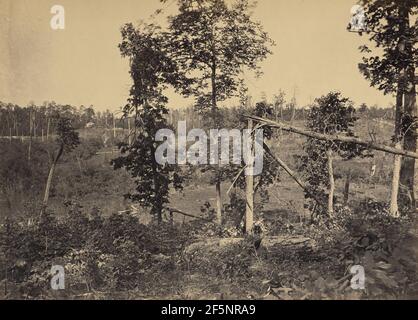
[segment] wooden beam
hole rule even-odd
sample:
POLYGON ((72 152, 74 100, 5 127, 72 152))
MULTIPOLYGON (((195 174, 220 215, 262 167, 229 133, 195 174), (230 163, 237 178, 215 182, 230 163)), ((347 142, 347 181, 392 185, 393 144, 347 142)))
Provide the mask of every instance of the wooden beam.
MULTIPOLYGON (((245 230, 248 235, 252 232, 254 221, 254 178, 253 174, 254 166, 253 162, 254 158, 254 150, 253 139, 250 134, 248 138, 247 145, 244 149, 247 154, 248 163, 247 167, 248 171, 245 177, 246 183, 246 202, 245 225, 245 230)), ((248 123, 248 129, 251 133, 253 129, 253 120, 249 118, 248 123)))
POLYGON ((328 135, 310 131, 276 121, 271 120, 249 115, 245 115, 244 118, 252 119, 272 128, 277 128, 286 131, 306 136, 312 138, 324 141, 338 141, 343 142, 352 143, 364 146, 370 149, 376 150, 396 155, 400 155, 411 158, 418 159, 418 153, 404 150, 397 149, 386 145, 376 143, 369 141, 365 141, 355 137, 351 137, 343 135, 328 135))

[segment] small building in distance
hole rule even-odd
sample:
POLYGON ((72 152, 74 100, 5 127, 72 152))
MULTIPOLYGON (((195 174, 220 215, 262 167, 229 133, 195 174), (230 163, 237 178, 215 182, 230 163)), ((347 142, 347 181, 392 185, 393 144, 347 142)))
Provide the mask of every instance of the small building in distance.
POLYGON ((93 122, 89 122, 85 125, 85 129, 86 127, 87 129, 95 127, 95 123, 93 122))

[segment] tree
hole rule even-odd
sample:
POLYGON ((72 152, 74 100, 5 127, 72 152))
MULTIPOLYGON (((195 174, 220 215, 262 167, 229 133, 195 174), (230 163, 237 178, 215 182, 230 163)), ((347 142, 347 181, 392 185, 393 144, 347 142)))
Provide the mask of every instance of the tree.
POLYGON ((136 193, 126 194, 127 198, 140 203, 143 207, 150 208, 150 212, 160 223, 162 220, 162 214, 169 199, 169 189, 172 184, 177 189, 181 189, 182 181, 178 168, 173 165, 158 163, 155 156, 159 143, 155 140, 156 134, 159 130, 169 128, 165 116, 167 112, 166 104, 168 100, 163 93, 169 78, 176 73, 175 66, 164 50, 164 36, 160 33, 158 28, 152 25, 142 25, 136 30, 132 24, 127 24, 122 29, 122 41, 119 46, 122 56, 130 59, 130 73, 133 81, 128 102, 123 110, 126 117, 133 114, 135 118, 135 139, 131 144, 123 143, 119 145, 122 154, 126 154, 111 161, 115 169, 126 168, 135 180, 136 186, 136 193))
MULTIPOLYGON (((417 26, 416 15, 418 7, 418 0, 400 0, 396 1, 380 0, 364 0, 367 27, 370 34, 370 41, 374 43, 378 51, 377 55, 373 55, 373 50, 366 46, 359 47, 365 55, 362 62, 359 66, 362 73, 371 83, 375 87, 387 94, 396 94, 396 109, 395 130, 393 138, 394 143, 399 149, 403 143, 403 149, 415 152, 417 145, 417 130, 416 119, 417 113, 415 79, 415 67, 417 59, 417 38, 416 34, 417 26)), ((415 159, 409 158, 403 158, 400 166, 401 161, 400 157, 395 157, 393 171, 392 196, 391 210, 393 215, 397 215, 397 197, 399 182, 403 186, 400 199, 407 208, 415 210, 415 185, 414 181, 415 171, 415 159)))
POLYGON ((47 207, 48 203, 51 185, 56 166, 62 155, 66 152, 70 152, 77 147, 78 144, 80 143, 78 133, 74 129, 71 123, 71 120, 65 117, 59 116, 55 116, 56 128, 56 133, 57 137, 56 142, 58 145, 58 149, 53 152, 51 156, 51 166, 49 172, 45 189, 44 197, 40 215, 42 217, 47 207))
POLYGON ((93 107, 91 106, 89 107, 84 109, 82 115, 81 114, 84 127, 87 123, 94 121, 95 117, 95 113, 93 107))
POLYGON ((82 172, 83 174, 83 162, 84 162, 92 158, 103 146, 103 142, 98 138, 90 138, 88 139, 84 139, 82 143, 77 146, 74 150, 72 154, 74 156, 74 160, 77 161, 78 166, 81 174, 82 172))
MULTIPOLYGON (((241 75, 244 68, 255 71, 259 75, 259 63, 265 59, 270 52, 269 47, 273 43, 259 22, 252 21, 251 10, 255 5, 247 0, 236 0, 229 4, 224 0, 178 0, 179 13, 169 18, 169 38, 168 43, 172 58, 176 63, 184 81, 174 82, 175 88, 187 96, 192 96, 196 98, 196 106, 201 113, 210 117, 205 117, 207 127, 218 128, 222 127, 222 119, 219 109, 219 103, 237 95, 243 83, 241 75)), ((217 199, 217 218, 220 223, 222 214, 221 183, 223 174, 219 167, 213 167, 217 199)), ((163 4, 168 0, 162 0, 163 4)))
POLYGON ((282 121, 283 119, 283 108, 285 104, 285 92, 282 90, 280 90, 274 97, 274 108, 275 120, 278 121, 279 117, 282 121))
MULTIPOLYGON (((323 141, 312 138, 308 138, 304 146, 305 153, 307 154, 301 157, 301 162, 300 169, 305 173, 307 182, 310 188, 309 192, 305 192, 305 196, 310 200, 313 194, 320 198, 327 199, 327 213, 331 218, 334 214, 334 207, 335 187, 334 166, 333 162, 336 155, 344 159, 350 159, 358 156, 362 156, 366 148, 356 144, 347 142, 331 141, 323 141)), ((342 97, 339 92, 332 92, 317 99, 308 114, 307 123, 307 128, 314 132, 330 135, 340 134, 351 137, 355 137, 353 129, 356 120, 354 107, 352 102, 347 98, 342 97)))
POLYGON ((359 110, 359 113, 363 114, 367 114, 367 113, 369 109, 367 105, 368 104, 362 103, 360 106, 358 112, 359 110))
MULTIPOLYGON (((279 165, 274 161, 264 156, 262 159, 263 163, 262 172, 256 176, 248 175, 243 175, 246 169, 252 170, 253 165, 242 161, 240 165, 231 165, 227 167, 226 175, 232 182, 231 188, 235 187, 234 191, 230 196, 230 204, 239 214, 234 222, 234 225, 239 225, 245 213, 245 231, 248 233, 252 232, 254 219, 254 214, 258 210, 262 210, 263 205, 269 201, 269 187, 275 182, 279 180, 279 165), (238 189, 245 190, 245 193, 240 197, 238 189), (254 201, 258 198, 259 202, 254 201)), ((257 102, 255 107, 245 107, 241 106, 232 112, 230 122, 230 127, 242 130, 247 129, 260 129, 256 126, 252 125, 251 121, 247 122, 243 121, 242 114, 253 115, 257 117, 264 117, 268 119, 274 119, 275 115, 275 111, 274 106, 265 101, 257 102)), ((248 152, 247 156, 255 157, 255 144, 260 143, 261 148, 266 148, 266 143, 273 138, 273 129, 266 127, 263 130, 263 141, 256 141, 255 130, 253 133, 248 148, 243 148, 243 152, 248 152)), ((269 148, 268 152, 272 152, 269 148)))

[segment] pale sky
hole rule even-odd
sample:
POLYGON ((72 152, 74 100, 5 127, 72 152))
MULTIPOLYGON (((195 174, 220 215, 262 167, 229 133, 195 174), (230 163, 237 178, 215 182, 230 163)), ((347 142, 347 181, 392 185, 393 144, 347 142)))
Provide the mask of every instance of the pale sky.
MULTIPOLYGON (((58 103, 77 105, 93 105, 99 110, 115 110, 125 104, 131 82, 129 77, 127 61, 121 58, 117 45, 120 41, 120 27, 126 22, 149 21, 151 15, 162 6, 158 0, 0 0, 0 100, 25 105, 32 101, 38 104, 53 100, 58 103), (51 7, 57 4, 65 8, 65 30, 51 30, 51 7)), ((270 97, 282 89, 291 97, 295 88, 299 105, 303 105, 332 90, 338 90, 358 104, 365 102, 370 105, 376 104, 386 106, 393 102, 394 97, 384 96, 377 89, 371 88, 359 72, 357 66, 362 59, 357 47, 367 42, 367 38, 345 31, 355 0, 260 0, 254 15, 255 19, 260 20, 271 37, 276 43, 272 54, 262 65, 264 74, 259 80, 247 75, 247 85, 255 100, 264 92, 270 97)), ((170 92, 170 107, 180 107, 190 102, 170 92)), ((176 4, 172 0, 165 5, 167 14, 175 11, 176 4)))

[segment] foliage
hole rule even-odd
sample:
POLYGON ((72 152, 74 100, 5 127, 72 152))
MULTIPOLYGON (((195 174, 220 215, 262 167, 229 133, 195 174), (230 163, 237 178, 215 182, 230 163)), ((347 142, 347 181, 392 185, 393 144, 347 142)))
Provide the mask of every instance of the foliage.
MULTIPOLYGON (((259 63, 265 59, 270 52, 269 47, 273 43, 259 22, 252 21, 251 12, 254 4, 246 0, 239 0, 228 4, 222 0, 199 1, 193 0, 178 0, 179 13, 169 18, 169 49, 178 66, 181 73, 188 81, 182 81, 175 84, 176 88, 186 95, 196 97, 198 108, 204 112, 210 110, 212 117, 216 116, 217 102, 223 101, 238 93, 242 81, 240 80, 242 68, 259 71, 259 63)), ((222 118, 212 119, 216 123, 221 119, 222 118)))
MULTIPOLYGON (((371 85, 386 93, 396 93, 396 109, 394 143, 402 142, 404 150, 415 152, 417 148, 417 127, 416 78, 415 73, 418 50, 417 43, 417 26, 416 15, 418 11, 418 1, 414 0, 402 1, 364 0, 365 10, 368 27, 372 33, 370 40, 375 46, 371 49, 367 46, 360 47, 360 51, 365 55, 359 67, 366 79, 370 81, 371 85)), ((414 211, 416 207, 414 198, 415 186, 415 159, 406 158, 401 161, 400 184, 406 187, 400 189, 399 198, 408 211, 414 211)))
POLYGON ((364 0, 366 21, 370 34, 370 40, 375 43, 376 47, 384 49, 381 54, 368 56, 374 52, 366 45, 360 47, 360 51, 366 55, 359 67, 365 78, 371 81, 372 86, 375 86, 386 93, 395 93, 398 88, 398 84, 401 83, 402 70, 407 70, 416 59, 417 52, 416 45, 416 24, 410 27, 408 21, 408 15, 413 15, 418 8, 418 1, 408 1, 364 0), (407 22, 407 26, 405 26, 405 18, 407 22))
MULTIPOLYGON (((95 211, 88 215, 83 212, 77 203, 67 202, 68 216, 58 220, 47 211, 35 224, 28 225, 17 220, 8 219, 5 224, 0 226, 0 248, 5 254, 6 260, 0 259, 1 264, 1 271, 7 269, 7 280, 12 289, 11 283, 18 283, 24 295, 37 296, 48 293, 51 276, 50 271, 52 265, 63 265, 66 273, 66 281, 69 292, 91 291, 99 288, 104 289, 121 289, 126 290, 137 289, 145 285, 142 281, 146 272, 158 273, 171 272, 174 260, 170 256, 177 255, 184 247, 184 243, 190 239, 188 235, 175 228, 165 225, 147 227, 139 223, 134 216, 127 214, 115 214, 107 218, 100 217, 95 211)), ((5 273, 1 273, 0 279, 4 278, 5 273)))
MULTIPOLYGON (((271 53, 269 47, 274 44, 259 22, 253 20, 251 11, 255 4, 247 0, 238 0, 228 3, 223 0, 211 0, 207 1, 191 0, 177 0, 178 8, 178 13, 169 17, 168 31, 164 34, 167 39, 164 48, 175 65, 175 69, 172 78, 165 78, 177 91, 188 97, 194 97, 196 109, 203 116, 204 128, 226 128, 231 126, 224 121, 219 103, 238 95, 243 87, 242 70, 246 69, 255 71, 259 76, 260 72, 259 64, 271 53)), ((216 185, 218 202, 221 203, 220 189, 222 181, 233 178, 236 174, 236 168, 218 165, 207 165, 202 170, 213 172, 212 183, 216 185)), ((217 216, 221 218, 221 208, 217 207, 217 216)))
POLYGON ((142 207, 150 208, 150 213, 161 222, 163 210, 169 201, 169 188, 171 184, 179 190, 183 186, 179 168, 169 164, 161 164, 157 162, 155 152, 159 144, 155 140, 156 133, 160 130, 168 127, 165 117, 167 110, 165 106, 167 99, 163 94, 167 76, 175 71, 175 67, 164 51, 163 41, 164 37, 157 33, 157 29, 152 26, 144 26, 144 30, 135 29, 131 24, 126 24, 122 30, 122 42, 119 46, 123 57, 129 57, 131 62, 131 68, 130 72, 133 80, 130 97, 123 113, 128 117, 132 112, 135 117, 135 136, 132 144, 123 143, 119 145, 122 154, 127 154, 111 161, 115 169, 126 168, 135 180, 136 186, 136 192, 127 194, 127 198, 140 203, 142 207))
POLYGON ((6 201, 8 211, 12 210, 14 205, 23 201, 33 199, 40 194, 47 170, 47 164, 48 162, 46 149, 41 144, 33 143, 32 148, 33 149, 31 160, 29 163, 26 156, 27 150, 25 145, 19 142, 13 141, 11 142, 4 140, 0 142, 0 177, 0 194, 6 201))
POLYGON ((56 132, 57 136, 56 140, 59 145, 64 147, 64 152, 70 152, 74 150, 78 146, 80 142, 79 138, 79 134, 75 131, 72 125, 70 118, 63 117, 61 116, 57 116, 56 121, 56 132))
MULTIPOLYGON (((309 137, 304 145, 305 155, 300 158, 300 170, 305 174, 307 183, 309 187, 308 192, 305 192, 305 198, 312 199, 312 193, 319 199, 325 199, 329 185, 329 174, 328 169, 329 153, 337 155, 343 159, 348 160, 358 156, 369 156, 366 152, 366 148, 353 143, 333 141, 321 141, 309 137)), ((355 136, 353 128, 357 120, 352 102, 347 98, 342 97, 339 92, 332 92, 315 100, 316 104, 312 106, 308 114, 307 121, 307 127, 312 131, 330 135, 338 135, 355 136)))

